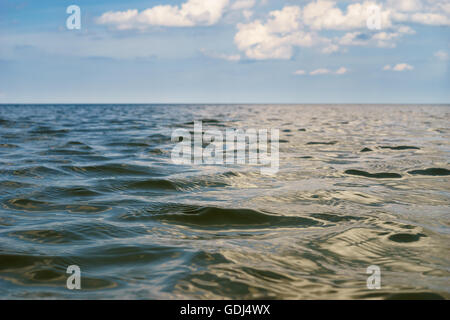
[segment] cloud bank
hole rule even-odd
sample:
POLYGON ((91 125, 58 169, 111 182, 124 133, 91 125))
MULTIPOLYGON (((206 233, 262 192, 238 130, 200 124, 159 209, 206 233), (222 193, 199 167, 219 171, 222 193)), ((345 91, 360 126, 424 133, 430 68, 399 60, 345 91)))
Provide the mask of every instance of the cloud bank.
POLYGON ((435 26, 450 26, 450 2, 442 0, 398 0, 385 2, 367 1, 349 4, 344 11, 339 8, 336 1, 322 0, 310 1, 305 7, 295 6, 286 6, 282 9, 270 12, 266 21, 259 19, 251 22, 238 24, 238 31, 235 37, 235 43, 238 49, 244 52, 247 57, 253 59, 291 59, 295 47, 320 47, 322 53, 328 54, 339 51, 341 47, 350 46, 367 46, 393 48, 401 37, 415 34, 415 30, 403 23, 430 25, 435 26), (379 18, 381 30, 369 30, 368 22, 374 14, 379 18), (319 35, 324 31, 345 32, 340 36, 329 38, 319 35))
MULTIPOLYGON (((109 11, 97 18, 97 23, 118 30, 138 29, 143 30, 153 27, 180 27, 212 26, 222 21, 228 12, 241 12, 244 20, 237 24, 233 42, 242 55, 231 55, 231 61, 239 61, 241 57, 254 60, 281 59, 291 59, 298 48, 314 48, 322 54, 332 54, 340 51, 345 52, 347 47, 360 46, 387 48, 394 48, 403 37, 415 34, 414 26, 418 25, 450 27, 450 0, 396 0, 376 1, 372 0, 354 1, 346 5, 338 5, 337 1, 325 0, 304 1, 304 5, 287 5, 277 10, 273 10, 265 14, 258 14, 256 19, 253 10, 264 1, 255 0, 188 0, 178 5, 158 5, 139 12, 135 9, 120 11, 109 11), (376 28, 372 28, 369 21, 377 19, 376 28)), ((227 55, 221 57, 227 60, 227 55)))
MULTIPOLYGON (((141 12, 135 9, 131 9, 126 11, 106 12, 97 19, 97 23, 112 26, 119 30, 136 29, 144 29, 153 26, 180 27, 191 27, 199 25, 215 25, 221 18, 225 9, 229 4, 229 0, 189 0, 179 6, 167 5, 159 5, 145 10, 141 12)), ((240 0, 241 6, 245 4, 240 0)))

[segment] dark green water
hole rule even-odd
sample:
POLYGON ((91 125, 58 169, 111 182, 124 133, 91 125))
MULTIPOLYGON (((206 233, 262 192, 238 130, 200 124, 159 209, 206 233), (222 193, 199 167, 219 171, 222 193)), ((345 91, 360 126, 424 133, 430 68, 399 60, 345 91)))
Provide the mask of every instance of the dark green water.
POLYGON ((2 105, 0 109, 0 298, 94 298, 157 299, 161 298, 238 299, 271 298, 281 299, 404 298, 450 298, 450 176, 450 106, 328 106, 324 105, 278 106, 273 105, 249 106, 132 105, 12 106, 2 105), (169 138, 176 127, 192 130, 194 120, 203 120, 206 128, 280 128, 280 171, 274 176, 264 176, 254 166, 174 165, 169 156, 174 145, 169 138), (82 289, 74 292, 66 288, 66 268, 70 265, 79 265, 82 273, 82 289), (377 264, 381 270, 381 290, 368 290, 366 267, 377 264))

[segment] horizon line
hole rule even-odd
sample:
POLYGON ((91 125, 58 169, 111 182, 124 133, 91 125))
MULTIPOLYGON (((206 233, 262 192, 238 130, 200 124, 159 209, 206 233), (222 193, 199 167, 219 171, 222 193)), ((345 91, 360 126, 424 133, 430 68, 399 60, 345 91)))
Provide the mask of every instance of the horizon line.
POLYGON ((333 103, 327 102, 229 102, 231 103, 223 102, 172 102, 121 102, 36 102, 0 102, 0 105, 450 105, 450 102, 331 102, 333 103))

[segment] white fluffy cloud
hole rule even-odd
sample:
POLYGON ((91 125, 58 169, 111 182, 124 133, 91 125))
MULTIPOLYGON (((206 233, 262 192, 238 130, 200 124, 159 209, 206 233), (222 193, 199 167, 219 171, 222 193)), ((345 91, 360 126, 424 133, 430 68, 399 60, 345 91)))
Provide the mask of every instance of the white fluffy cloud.
POLYGON ((282 10, 272 11, 269 18, 265 23, 259 20, 254 21, 246 24, 238 24, 238 30, 234 40, 238 49, 244 52, 248 58, 259 60, 268 59, 290 59, 293 54, 293 47, 297 46, 302 47, 311 47, 317 42, 317 38, 313 33, 301 31, 299 20, 301 11, 299 7, 295 6, 285 6, 282 10))
MULTIPOLYGON (((374 14, 373 8, 378 6, 382 29, 390 28, 398 22, 409 22, 428 25, 443 25, 450 26, 450 0, 387 0, 383 3, 375 0, 355 1, 342 9, 337 6, 337 1, 327 0, 310 1, 302 8, 298 6, 292 6, 288 7, 294 14, 298 13, 297 22, 313 30, 348 30, 366 28, 368 18, 374 14)), ((149 26, 160 26, 187 27, 201 25, 213 25, 221 19, 226 11, 240 10, 248 20, 253 14, 251 10, 257 4, 257 0, 187 0, 180 5, 158 5, 139 12, 136 8, 123 11, 110 11, 103 14, 97 19, 98 23, 112 26, 118 29, 143 29, 149 26)), ((284 23, 283 18, 291 19, 288 13, 283 12, 281 17, 277 19, 278 23, 284 23)), ((270 13, 272 16, 277 10, 270 13)))
POLYGON ((396 66, 387 65, 382 69, 385 71, 395 71, 397 72, 410 71, 414 69, 414 67, 406 63, 402 63, 398 64, 394 65, 396 66))
POLYGON ((229 0, 189 0, 179 6, 167 5, 159 5, 145 10, 141 12, 137 10, 132 10, 113 12, 107 12, 100 16, 96 21, 100 24, 110 25, 120 30, 133 29, 142 29, 153 26, 188 27, 199 25, 212 25, 218 22, 221 18, 226 8, 229 4, 229 0))
MULTIPOLYGON (((372 14, 372 8, 378 4, 373 1, 366 1, 362 3, 356 3, 348 5, 345 12, 338 8, 335 1, 322 0, 318 0, 305 5, 303 12, 303 20, 306 25, 313 29, 320 30, 326 29, 337 30, 347 30, 367 27, 367 20, 372 14)), ((391 27, 390 10, 380 10, 381 24, 385 27, 391 27)))
POLYGON ((302 7, 296 5, 286 6, 281 10, 270 12, 268 18, 265 22, 260 19, 244 24, 238 24, 238 31, 235 37, 235 43, 239 50, 243 51, 248 58, 255 59, 288 59, 292 57, 295 47, 307 47, 318 46, 323 54, 329 54, 340 51, 340 47, 351 46, 367 46, 393 48, 402 37, 416 33, 407 23, 430 25, 450 26, 450 0, 388 0, 383 3, 379 1, 355 1, 344 8, 338 6, 336 1, 326 0, 315 0, 307 3, 302 7), (368 30, 368 19, 375 14, 380 18, 381 30, 368 30), (330 38, 320 36, 324 30, 341 31, 346 33, 330 38), (373 10, 379 7, 379 11, 373 10))
POLYGON ((391 10, 392 19, 397 22, 409 22, 426 25, 439 26, 450 26, 450 1, 446 0, 388 0, 387 4, 391 10))
POLYGON ((390 28, 398 22, 410 22, 428 25, 450 25, 450 1, 446 0, 387 0, 384 4, 379 1, 363 1, 347 5, 346 10, 341 10, 337 5, 337 1, 323 0, 318 0, 308 3, 303 10, 303 23, 313 29, 320 30, 348 30, 362 28, 366 28, 369 17, 375 16, 380 19, 382 29, 390 28))

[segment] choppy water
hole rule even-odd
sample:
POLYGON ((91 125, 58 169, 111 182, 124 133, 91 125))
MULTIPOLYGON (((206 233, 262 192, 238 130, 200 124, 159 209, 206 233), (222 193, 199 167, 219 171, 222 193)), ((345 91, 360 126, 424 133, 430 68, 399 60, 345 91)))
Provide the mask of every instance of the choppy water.
POLYGON ((253 106, 133 105, 4 106, 0 107, 0 298, 252 298, 302 299, 450 297, 450 176, 450 106, 332 106, 320 105, 282 106, 269 105, 253 106), (192 129, 193 120, 203 120, 207 128, 280 128, 280 170, 276 176, 261 176, 260 169, 250 166, 174 165, 169 155, 174 145, 169 139, 174 128, 192 129), (79 265, 82 273, 82 291, 71 291, 65 288, 68 265, 79 265), (366 267, 377 264, 381 269, 382 290, 368 290, 366 286, 366 267))

